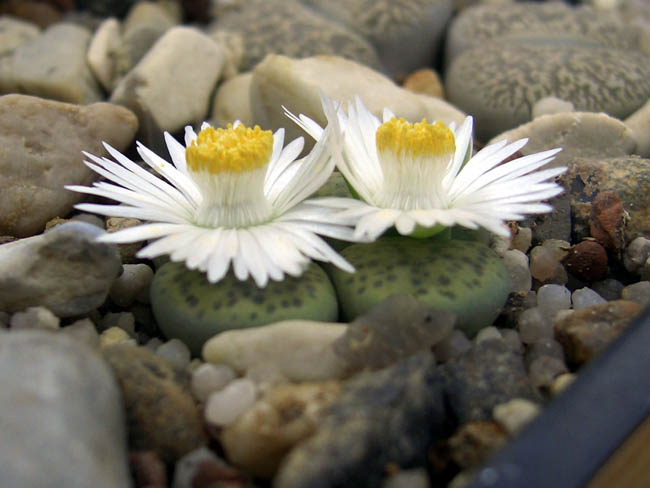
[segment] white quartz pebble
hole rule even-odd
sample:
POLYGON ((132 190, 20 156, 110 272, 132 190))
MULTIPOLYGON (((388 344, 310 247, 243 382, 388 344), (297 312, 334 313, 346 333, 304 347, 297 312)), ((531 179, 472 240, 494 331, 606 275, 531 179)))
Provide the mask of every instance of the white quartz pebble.
POLYGON ((235 378, 235 373, 229 366, 222 364, 203 363, 193 371, 191 381, 191 391, 198 400, 205 402, 211 393, 215 392, 222 389, 235 378))
POLYGON ((189 363, 191 358, 191 354, 187 345, 178 339, 174 338, 162 344, 156 349, 156 355, 163 357, 176 366, 180 368, 185 368, 189 363))
POLYGON ((540 408, 538 405, 528 400, 520 398, 515 398, 505 403, 496 405, 493 410, 493 418, 498 423, 511 435, 518 433, 523 427, 539 414, 540 408))
POLYGON ((251 379, 244 378, 234 380, 221 390, 214 392, 208 397, 205 407, 205 420, 210 424, 218 426, 226 426, 232 423, 236 418, 247 410, 254 404, 257 392, 255 385, 251 379))
POLYGON ((568 309, 571 307, 571 293, 565 286, 553 284, 548 284, 539 288, 537 295, 537 303, 541 313, 552 319, 558 311, 568 309))
POLYGON ((573 309, 577 310, 590 307, 591 306, 598 305, 606 302, 606 300, 600 296, 597 292, 587 287, 583 287, 585 288, 578 289, 573 292, 572 297, 573 309))

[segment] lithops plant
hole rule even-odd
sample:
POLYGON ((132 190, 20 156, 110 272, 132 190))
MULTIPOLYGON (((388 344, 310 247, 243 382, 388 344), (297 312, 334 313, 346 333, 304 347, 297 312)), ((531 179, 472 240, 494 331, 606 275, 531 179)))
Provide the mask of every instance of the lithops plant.
POLYGON ((413 239, 389 235, 369 244, 354 244, 340 252, 356 269, 355 274, 346 274, 332 268, 328 270, 338 296, 343 320, 350 322, 392 294, 407 293, 439 310, 449 310, 457 315, 457 327, 472 336, 479 328, 491 324, 506 301, 510 286, 510 279, 502 261, 497 254, 484 244, 478 242, 454 240, 413 239))
POLYGON ((329 322, 337 321, 338 307, 335 292, 325 272, 316 264, 312 263, 302 276, 297 278, 289 277, 280 282, 272 281, 263 289, 258 288, 252 280, 240 281, 230 273, 221 281, 215 284, 209 283, 204 273, 189 270, 181 263, 170 262, 162 266, 155 275, 151 285, 151 303, 154 315, 161 330, 169 338, 178 338, 188 345, 194 355, 198 355, 205 341, 221 331, 258 326, 289 319, 302 319, 329 322))

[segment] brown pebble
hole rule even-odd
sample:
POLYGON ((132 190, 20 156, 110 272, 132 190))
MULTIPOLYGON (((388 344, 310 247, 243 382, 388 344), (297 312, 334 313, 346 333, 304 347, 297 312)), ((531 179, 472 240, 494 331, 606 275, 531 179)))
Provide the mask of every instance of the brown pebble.
POLYGON ((577 366, 588 362, 616 338, 619 334, 640 312, 642 308, 639 304, 626 300, 616 300, 576 311, 558 322, 555 326, 555 336, 557 341, 561 343, 568 361, 572 364, 577 366))
POLYGON ((133 451, 129 453, 129 462, 135 488, 165 488, 168 486, 167 481, 166 466, 157 454, 153 451, 133 451))
POLYGON ((564 261, 564 265, 569 272, 579 279, 590 282, 602 279, 606 276, 608 263, 607 253, 604 247, 594 240, 585 240, 571 248, 567 257, 564 261))
POLYGON ((605 191, 598 194, 594 199, 591 206, 591 216, 589 221, 590 231, 590 235, 606 249, 618 253, 624 247, 625 241, 624 237, 625 215, 621 201, 613 191, 605 191))
POLYGON ((196 472, 191 484, 192 488, 243 488, 248 486, 246 478, 237 470, 215 460, 206 459, 198 465, 196 472))
POLYGON ((423 68, 407 76, 403 84, 404 88, 414 93, 423 94, 438 98, 444 98, 444 90, 438 74, 434 71, 428 68, 423 68))
POLYGON ((492 421, 474 421, 462 425, 448 440, 448 446, 451 458, 456 464, 462 468, 467 468, 476 467, 484 461, 500 447, 505 444, 508 436, 501 426, 492 421))

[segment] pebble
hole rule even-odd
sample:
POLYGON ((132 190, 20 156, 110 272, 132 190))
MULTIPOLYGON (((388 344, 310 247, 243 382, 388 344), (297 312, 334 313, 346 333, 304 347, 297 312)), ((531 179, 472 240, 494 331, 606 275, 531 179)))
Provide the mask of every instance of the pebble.
POLYGON ((15 313, 12 315, 9 323, 11 328, 16 330, 25 329, 40 329, 54 331, 59 330, 60 324, 60 319, 45 307, 39 306, 34 307, 30 307, 23 311, 15 313))
POLYGON ((336 294, 329 279, 321 267, 313 262, 300 277, 287 277, 282 281, 271 281, 261 290, 252 280, 240 281, 230 272, 218 284, 209 283, 204 273, 187 269, 183 263, 169 262, 158 269, 151 284, 150 295, 152 309, 158 325, 165 337, 181 339, 189 348, 193 355, 198 356, 205 342, 220 332, 261 326, 284 320, 304 320, 332 322, 338 319, 338 307, 336 294))
POLYGON ((564 391, 574 382, 577 377, 574 373, 564 373, 556 377, 550 387, 550 392, 552 396, 556 396, 564 391))
POLYGON ((106 329, 100 334, 99 339, 99 347, 103 348, 114 345, 120 344, 131 345, 135 345, 135 341, 131 337, 125 330, 117 326, 113 326, 106 329))
MULTIPOLYGON (((398 116, 411 121, 428 120, 439 120, 447 124, 453 121, 458 125, 464 120, 465 114, 446 101, 429 96, 416 94, 398 86, 384 75, 362 64, 336 56, 320 56, 298 59, 277 55, 269 55, 254 68, 250 91, 251 112, 255 121, 265 128, 276 130, 281 127, 286 128, 285 139, 289 141, 304 135, 304 131, 294 124, 288 124, 282 105, 295 114, 305 114, 324 127, 327 123, 321 105, 319 90, 329 97, 341 102, 352 101, 356 95, 360 96, 368 110, 380 118, 384 108, 388 107, 398 116)), ((311 138, 307 138, 305 148, 311 147, 311 138)))
POLYGON ((607 278, 604 280, 591 283, 591 288, 603 298, 607 301, 611 301, 620 299, 622 291, 624 287, 623 283, 615 279, 611 278, 607 278))
POLYGON ((219 85, 212 103, 212 111, 210 117, 211 122, 218 127, 226 127, 228 123, 239 120, 246 126, 250 127, 254 125, 250 97, 250 88, 253 76, 253 72, 249 72, 240 74, 229 79, 219 85))
POLYGON ((3 15, 0 19, 0 56, 6 56, 11 54, 18 47, 38 37, 40 30, 37 26, 30 22, 13 17, 9 15, 3 15))
POLYGON ((203 357, 206 362, 228 365, 240 375, 258 364, 278 372, 290 381, 309 381, 340 378, 345 374, 346 364, 333 350, 333 343, 346 332, 347 326, 342 324, 314 322, 303 320, 289 320, 252 328, 222 332, 206 342, 203 351, 203 357))
POLYGON ((15 241, 0 246, 0 310, 16 312, 32 306, 44 306, 60 318, 82 315, 100 306, 106 299, 111 282, 118 275, 120 264, 117 252, 113 246, 95 242, 96 237, 104 232, 92 225, 79 222, 71 222, 59 226, 45 234, 15 241))
POLYGON ((201 402, 205 402, 211 393, 222 389, 230 382, 235 379, 236 375, 232 368, 224 364, 219 364, 203 363, 192 372, 191 383, 191 390, 195 397, 201 402))
POLYGON ((112 370, 120 385, 126 412, 129 440, 129 447, 133 450, 153 450, 167 463, 175 461, 185 454, 205 444, 206 440, 199 412, 189 389, 189 378, 188 374, 175 368, 167 361, 145 348, 119 344, 103 347, 102 353, 112 370))
POLYGON ((525 344, 533 344, 539 341, 553 337, 553 327, 550 316, 542 311, 539 307, 534 307, 525 310, 520 314, 517 320, 517 324, 521 341, 525 344))
POLYGON ((476 335, 473 340, 474 344, 478 344, 487 340, 492 340, 496 339, 499 340, 503 339, 500 330, 493 326, 488 326, 480 329, 476 335))
POLYGON ((507 443, 507 435, 503 428, 497 423, 491 420, 473 421, 462 424, 446 442, 449 450, 449 455, 455 464, 461 468, 467 469, 474 468, 482 464, 492 455, 507 443))
POLYGON ((387 465, 410 466, 423 462, 427 448, 440 439, 445 417, 442 384, 431 353, 419 353, 379 371, 363 373, 348 381, 344 392, 329 408, 318 424, 318 429, 312 436, 297 445, 284 460, 274 480, 274 487, 314 486, 325 480, 331 486, 377 486, 385 476, 387 465))
POLYGON ((531 290, 532 284, 531 272, 532 268, 532 262, 529 267, 529 258, 525 253, 517 249, 511 249, 503 252, 503 262, 510 276, 511 285, 510 289, 510 293, 525 293, 531 290))
POLYGON ((572 299, 573 309, 576 310, 587 308, 594 305, 598 305, 606 302, 607 301, 596 292, 590 288, 585 287, 580 289, 575 290, 572 294, 572 299))
POLYGON ((110 92, 114 89, 117 73, 117 68, 115 65, 115 55, 118 51, 121 45, 120 22, 115 18, 111 17, 104 20, 96 30, 90 42, 86 56, 88 65, 94 75, 105 91, 110 92))
POLYGON ((561 344, 552 337, 543 339, 531 344, 527 347, 525 358, 528 368, 532 363, 532 362, 541 357, 549 357, 557 359, 564 362, 564 352, 561 344))
POLYGON ((269 478, 277 471, 279 465, 290 450, 315 432, 319 425, 324 411, 340 394, 342 387, 336 380, 316 383, 308 382, 278 385, 257 401, 234 421, 220 432, 219 440, 228 458, 232 463, 242 467, 256 477, 269 478))
POLYGON ((382 483, 382 488, 430 488, 431 486, 427 472, 424 468, 414 468, 412 469, 402 470, 392 475, 382 483))
POLYGON ((646 262, 650 257, 650 239, 640 236, 631 241, 625 250, 623 258, 623 262, 626 270, 632 273, 637 273, 642 269, 646 262))
POLYGON ((598 242, 591 240, 585 240, 572 247, 567 257, 563 262, 567 271, 579 279, 589 282, 599 280, 605 278, 608 267, 608 258, 606 250, 598 242))
POLYGON ((90 70, 86 61, 86 53, 90 39, 90 33, 83 27, 67 23, 59 23, 50 27, 37 37, 19 46, 9 55, 0 60, 0 93, 21 93, 76 104, 89 104, 103 99, 102 90, 90 70))
POLYGON ((513 352, 520 354, 524 353, 524 347, 520 335, 518 331, 513 329, 499 329, 503 340, 513 352))
POLYGON ((571 201, 571 210, 573 221, 573 243, 589 236, 594 200, 604 188, 612 191, 620 201, 624 210, 627 214, 625 228, 625 236, 628 242, 640 236, 650 236, 650 183, 646 177, 650 160, 632 156, 608 157, 604 154, 582 157, 578 155, 568 165, 569 171, 561 177, 561 182, 566 189, 571 201))
POLYGON ((0 158, 0 174, 14 176, 0 180, 0 234, 25 237, 41 232, 47 221, 55 217, 67 215, 82 198, 81 194, 63 189, 64 184, 90 184, 98 175, 81 163, 84 157, 81 151, 87 151, 100 156, 107 155, 100 142, 105 141, 119 150, 123 150, 131 143, 137 128, 137 119, 129 110, 109 104, 101 103, 82 106, 46 100, 24 95, 13 94, 0 97, 0 146, 4 148, 0 158))
POLYGON ((516 232, 512 236, 511 248, 526 253, 529 249, 531 245, 532 241, 532 231, 529 227, 517 226, 516 232))
POLYGON ((552 251, 556 260, 561 261, 566 258, 569 254, 570 249, 571 245, 568 241, 556 239, 548 239, 542 242, 542 246, 552 251))
POLYGON ((100 337, 94 324, 91 319, 85 318, 76 321, 69 325, 65 326, 60 329, 61 333, 73 339, 83 343, 93 348, 99 347, 100 341, 100 337))
POLYGON ((516 353, 502 340, 489 340, 474 345, 470 351, 444 364, 439 367, 444 381, 449 408, 459 423, 490 419, 492 410, 497 405, 515 398, 522 398, 536 400, 536 395, 529 382, 521 354, 516 353))
MULTIPOLYGON (((143 246, 143 242, 135 242, 137 243, 119 244, 117 246, 121 260, 123 264, 134 264, 132 263, 140 264, 135 256, 138 250, 143 246)), ((106 220, 106 231, 110 233, 120 230, 140 225, 144 223, 138 219, 117 217, 108 217, 106 220)))
POLYGON ((406 89, 412 92, 426 95, 437 98, 444 98, 444 88, 441 79, 437 72, 429 68, 421 68, 407 76, 402 85, 406 89))
POLYGON ((539 288, 537 292, 537 305, 540 310, 540 312, 551 319, 558 311, 571 308, 571 292, 564 286, 553 284, 548 284, 539 288))
POLYGON ((448 336, 444 338, 434 346, 433 351, 435 356, 438 361, 443 363, 459 356, 467 351, 472 347, 472 343, 462 331, 455 329, 448 336))
POLYGON ((636 142, 636 148, 635 153, 644 158, 650 158, 650 129, 650 100, 624 120, 627 127, 631 130, 636 142))
POLYGON ((392 295, 350 323, 345 332, 334 341, 333 348, 336 354, 343 359, 347 366, 348 373, 355 372, 364 369, 374 370, 383 368, 417 352, 429 349, 448 336, 453 328, 456 319, 454 313, 437 309, 420 302, 410 295, 392 295))
POLYGON ((201 447, 183 456, 176 464, 174 470, 174 477, 170 488, 207 488, 223 486, 229 488, 247 488, 250 484, 246 475, 229 466, 211 450, 205 447, 201 447))
POLYGON ((530 364, 528 368, 529 379, 532 386, 536 388, 548 391, 551 387, 556 377, 563 374, 567 373, 568 369, 564 361, 554 357, 546 356, 540 356, 533 360, 530 364))
POLYGON ((336 269, 330 270, 330 276, 338 294, 343 320, 353 320, 392 294, 410 293, 419 301, 440 310, 450 311, 456 314, 457 321, 455 326, 471 337, 481 328, 492 323, 505 303, 511 286, 507 270, 498 255, 486 245, 476 241, 449 240, 445 241, 430 241, 400 237, 382 237, 372 243, 350 245, 340 252, 357 270, 353 275, 336 269))
MULTIPOLYGON (((452 14, 452 0, 446 0, 335 0, 307 0, 307 4, 318 12, 349 27, 351 31, 358 33, 370 41, 377 50, 381 66, 392 77, 400 77, 417 68, 429 65, 436 55, 446 26, 452 14)), ((339 51, 335 54, 342 55, 339 51)))
POLYGON ((562 344, 568 361, 570 365, 579 366, 591 360, 620 334, 620 332, 641 312, 641 305, 628 300, 617 300, 576 311, 555 325, 555 337, 562 344))
POLYGON ((543 283, 551 282, 559 273, 557 268, 562 266, 556 257, 556 254, 549 247, 541 246, 535 246, 530 253, 530 274, 537 280, 543 283))
POLYGON ((263 61, 266 56, 272 53, 301 58, 317 55, 339 55, 377 69, 381 65, 374 47, 356 31, 320 15, 297 0, 250 0, 234 6, 217 7, 216 14, 217 20, 210 30, 224 30, 240 34, 245 44, 244 55, 240 67, 241 71, 248 71, 263 61))
POLYGON ((124 308, 129 307, 138 297, 146 297, 145 300, 148 300, 148 289, 154 275, 153 270, 146 264, 141 263, 139 264, 124 264, 122 267, 122 274, 113 282, 109 291, 109 295, 112 301, 117 305, 124 308))
POLYGON ((131 474, 136 487, 166 488, 168 485, 167 473, 165 464, 155 452, 151 451, 138 451, 129 453, 129 462, 131 474))
POLYGON ((4 486, 27 487, 64 486, 68 487, 89 486, 100 488, 119 488, 131 485, 126 451, 123 403, 116 381, 105 363, 93 350, 63 335, 39 330, 24 330, 0 334, 0 404, 4 442, 0 443, 0 477, 4 486))
POLYGON ((131 6, 137 2, 137 0, 85 0, 84 5, 90 12, 98 16, 112 16, 121 17, 125 15, 131 6))
POLYGON ((541 410, 539 405, 527 399, 515 398, 504 403, 497 405, 493 408, 493 419, 502 426, 509 435, 513 436, 521 431, 523 427, 539 415, 541 410))
POLYGON ((135 316, 129 312, 109 312, 101 318, 100 326, 100 330, 115 327, 123 330, 130 335, 135 335, 135 316))
POLYGON ((159 346, 155 351, 157 355, 164 358, 179 369, 182 369, 188 367, 190 363, 191 355, 189 349, 184 343, 177 339, 170 339, 159 346))
POLYGON ((137 114, 143 126, 151 126, 157 137, 162 138, 162 131, 176 132, 189 124, 199 125, 206 117, 213 91, 219 78, 224 61, 224 56, 219 47, 212 39, 195 28, 187 27, 173 27, 165 32, 138 63, 117 85, 110 98, 110 102, 128 107, 137 114))
POLYGON ((576 111, 572 102, 552 96, 547 96, 537 101, 533 106, 531 113, 531 118, 534 119, 543 115, 549 115, 559 113, 576 111))
POLYGON ((629 300, 637 303, 643 307, 647 306, 650 302, 650 281, 641 281, 627 286, 622 290, 621 297, 622 299, 629 300))
POLYGON ((255 383, 249 379, 245 378, 239 378, 232 381, 222 389, 211 393, 206 400, 204 414, 206 422, 212 425, 223 427, 232 423, 241 415, 254 405, 257 395, 257 389, 255 383))

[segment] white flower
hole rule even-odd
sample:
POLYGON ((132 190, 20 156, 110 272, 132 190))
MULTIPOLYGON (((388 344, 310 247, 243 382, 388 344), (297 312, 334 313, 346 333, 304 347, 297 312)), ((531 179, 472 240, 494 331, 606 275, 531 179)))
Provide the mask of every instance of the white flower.
POLYGON ((149 258, 169 254, 173 261, 184 261, 188 268, 206 272, 209 282, 217 282, 225 276, 231 264, 236 277, 242 281, 251 276, 259 287, 264 287, 270 279, 281 281, 285 274, 297 276, 303 272, 311 258, 331 263, 351 273, 354 269, 316 234, 342 239, 352 239, 352 229, 343 225, 333 217, 333 211, 306 199, 325 182, 333 170, 334 161, 328 148, 329 129, 324 130, 320 139, 307 157, 297 160, 305 141, 300 137, 283 148, 284 128, 272 134, 257 127, 249 129, 237 122, 226 129, 214 129, 205 122, 198 135, 188 126, 185 131, 186 148, 166 132, 165 139, 174 166, 138 142, 137 151, 147 165, 154 169, 162 178, 150 173, 107 144, 105 148, 117 162, 85 153, 89 160, 84 163, 111 182, 95 182, 93 187, 67 186, 71 190, 110 198, 125 205, 78 204, 75 208, 104 215, 136 218, 153 222, 101 236, 102 242, 123 243, 157 239, 138 252, 138 257, 149 258))
MULTIPOLYGON (((543 213, 552 210, 552 206, 540 202, 562 193, 562 187, 550 180, 564 172, 567 168, 557 168, 535 171, 549 162, 560 149, 554 149, 503 162, 526 144, 527 138, 508 144, 504 141, 485 147, 471 158, 472 117, 467 117, 457 130, 452 123, 449 128, 441 122, 430 124, 425 121, 413 124, 397 118, 386 108, 383 114, 383 123, 366 109, 360 98, 356 97, 354 104, 348 103, 348 114, 340 107, 336 110, 325 110, 333 130, 331 142, 339 170, 361 200, 337 198, 318 199, 318 203, 342 210, 338 215, 356 226, 354 238, 374 240, 393 224, 401 235, 428 236, 446 227, 459 225, 472 229, 483 227, 499 235, 510 235, 505 220, 520 220, 527 214, 543 213)), ((326 135, 317 123, 303 115, 298 118, 287 114, 316 140, 326 135)))

